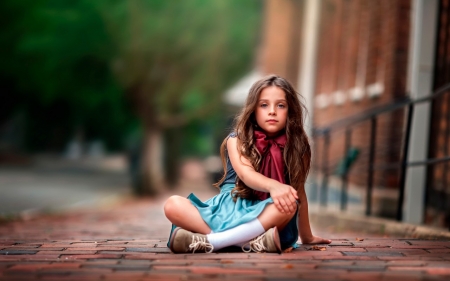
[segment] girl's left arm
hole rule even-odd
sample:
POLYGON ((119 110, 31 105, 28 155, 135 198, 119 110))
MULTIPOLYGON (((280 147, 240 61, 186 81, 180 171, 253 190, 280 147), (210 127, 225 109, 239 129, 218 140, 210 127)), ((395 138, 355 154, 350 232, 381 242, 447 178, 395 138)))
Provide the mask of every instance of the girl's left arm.
POLYGON ((302 244, 328 244, 332 242, 331 240, 322 238, 317 236, 314 236, 311 229, 309 219, 308 203, 306 193, 303 187, 298 191, 299 202, 297 224, 300 237, 302 244))

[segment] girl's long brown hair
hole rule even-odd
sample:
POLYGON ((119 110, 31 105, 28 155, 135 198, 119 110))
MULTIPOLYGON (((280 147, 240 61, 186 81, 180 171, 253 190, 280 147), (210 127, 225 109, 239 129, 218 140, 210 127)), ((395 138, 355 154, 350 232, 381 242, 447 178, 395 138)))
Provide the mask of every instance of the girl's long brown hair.
MULTIPOLYGON (((269 75, 254 83, 249 92, 245 105, 240 113, 236 117, 234 121, 234 131, 236 132, 238 140, 237 144, 239 153, 250 161, 255 170, 259 171, 261 157, 254 144, 254 129, 257 125, 254 113, 262 90, 268 87, 275 86, 283 90, 285 93, 288 106, 288 114, 285 131, 287 139, 283 154, 283 158, 285 163, 288 183, 298 191, 303 188, 309 171, 311 159, 311 151, 307 135, 304 129, 304 123, 303 114, 307 112, 305 106, 300 102, 299 95, 287 80, 275 75, 269 75)), ((237 177, 236 186, 232 191, 233 195, 239 197, 247 199, 254 199, 253 190, 245 185, 246 184, 237 177)), ((227 137, 223 142, 220 149, 221 156, 224 169, 224 176, 214 186, 219 188, 225 179, 227 170, 226 163, 226 149, 227 137)))

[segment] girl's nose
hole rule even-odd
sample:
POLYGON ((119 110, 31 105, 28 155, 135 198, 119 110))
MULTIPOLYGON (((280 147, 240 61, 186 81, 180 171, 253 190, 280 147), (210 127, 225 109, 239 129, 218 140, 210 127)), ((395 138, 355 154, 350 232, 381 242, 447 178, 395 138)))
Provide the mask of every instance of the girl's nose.
POLYGON ((270 108, 269 114, 271 115, 275 115, 276 114, 276 110, 275 106, 271 107, 270 108))

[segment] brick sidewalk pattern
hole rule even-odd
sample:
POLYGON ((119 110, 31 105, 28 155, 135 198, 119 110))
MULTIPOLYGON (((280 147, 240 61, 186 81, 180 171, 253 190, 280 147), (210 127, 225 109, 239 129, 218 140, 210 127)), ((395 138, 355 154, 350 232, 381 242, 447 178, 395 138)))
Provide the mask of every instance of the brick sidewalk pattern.
POLYGON ((116 280, 120 281, 147 280, 218 280, 233 279, 256 280, 450 280, 450 241, 382 238, 357 238, 352 234, 347 236, 327 234, 327 238, 335 238, 331 245, 315 248, 309 245, 303 245, 289 253, 277 254, 265 254, 233 252, 206 254, 172 254, 166 246, 170 224, 164 217, 162 209, 164 198, 157 199, 129 199, 111 206, 96 209, 76 211, 57 215, 42 215, 32 219, 6 222, 0 223, 0 280, 116 280))

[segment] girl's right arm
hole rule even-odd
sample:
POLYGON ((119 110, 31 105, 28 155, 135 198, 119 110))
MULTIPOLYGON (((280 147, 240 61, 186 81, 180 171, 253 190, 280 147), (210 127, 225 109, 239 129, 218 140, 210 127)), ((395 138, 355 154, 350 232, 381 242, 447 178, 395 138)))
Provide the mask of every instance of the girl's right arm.
POLYGON ((249 187, 256 190, 270 193, 275 205, 280 212, 287 213, 295 213, 297 206, 296 201, 298 198, 297 191, 291 186, 281 183, 276 180, 267 177, 256 171, 255 170, 248 159, 241 155, 238 150, 238 139, 233 137, 228 138, 227 145, 228 154, 232 165, 239 178, 249 187))

